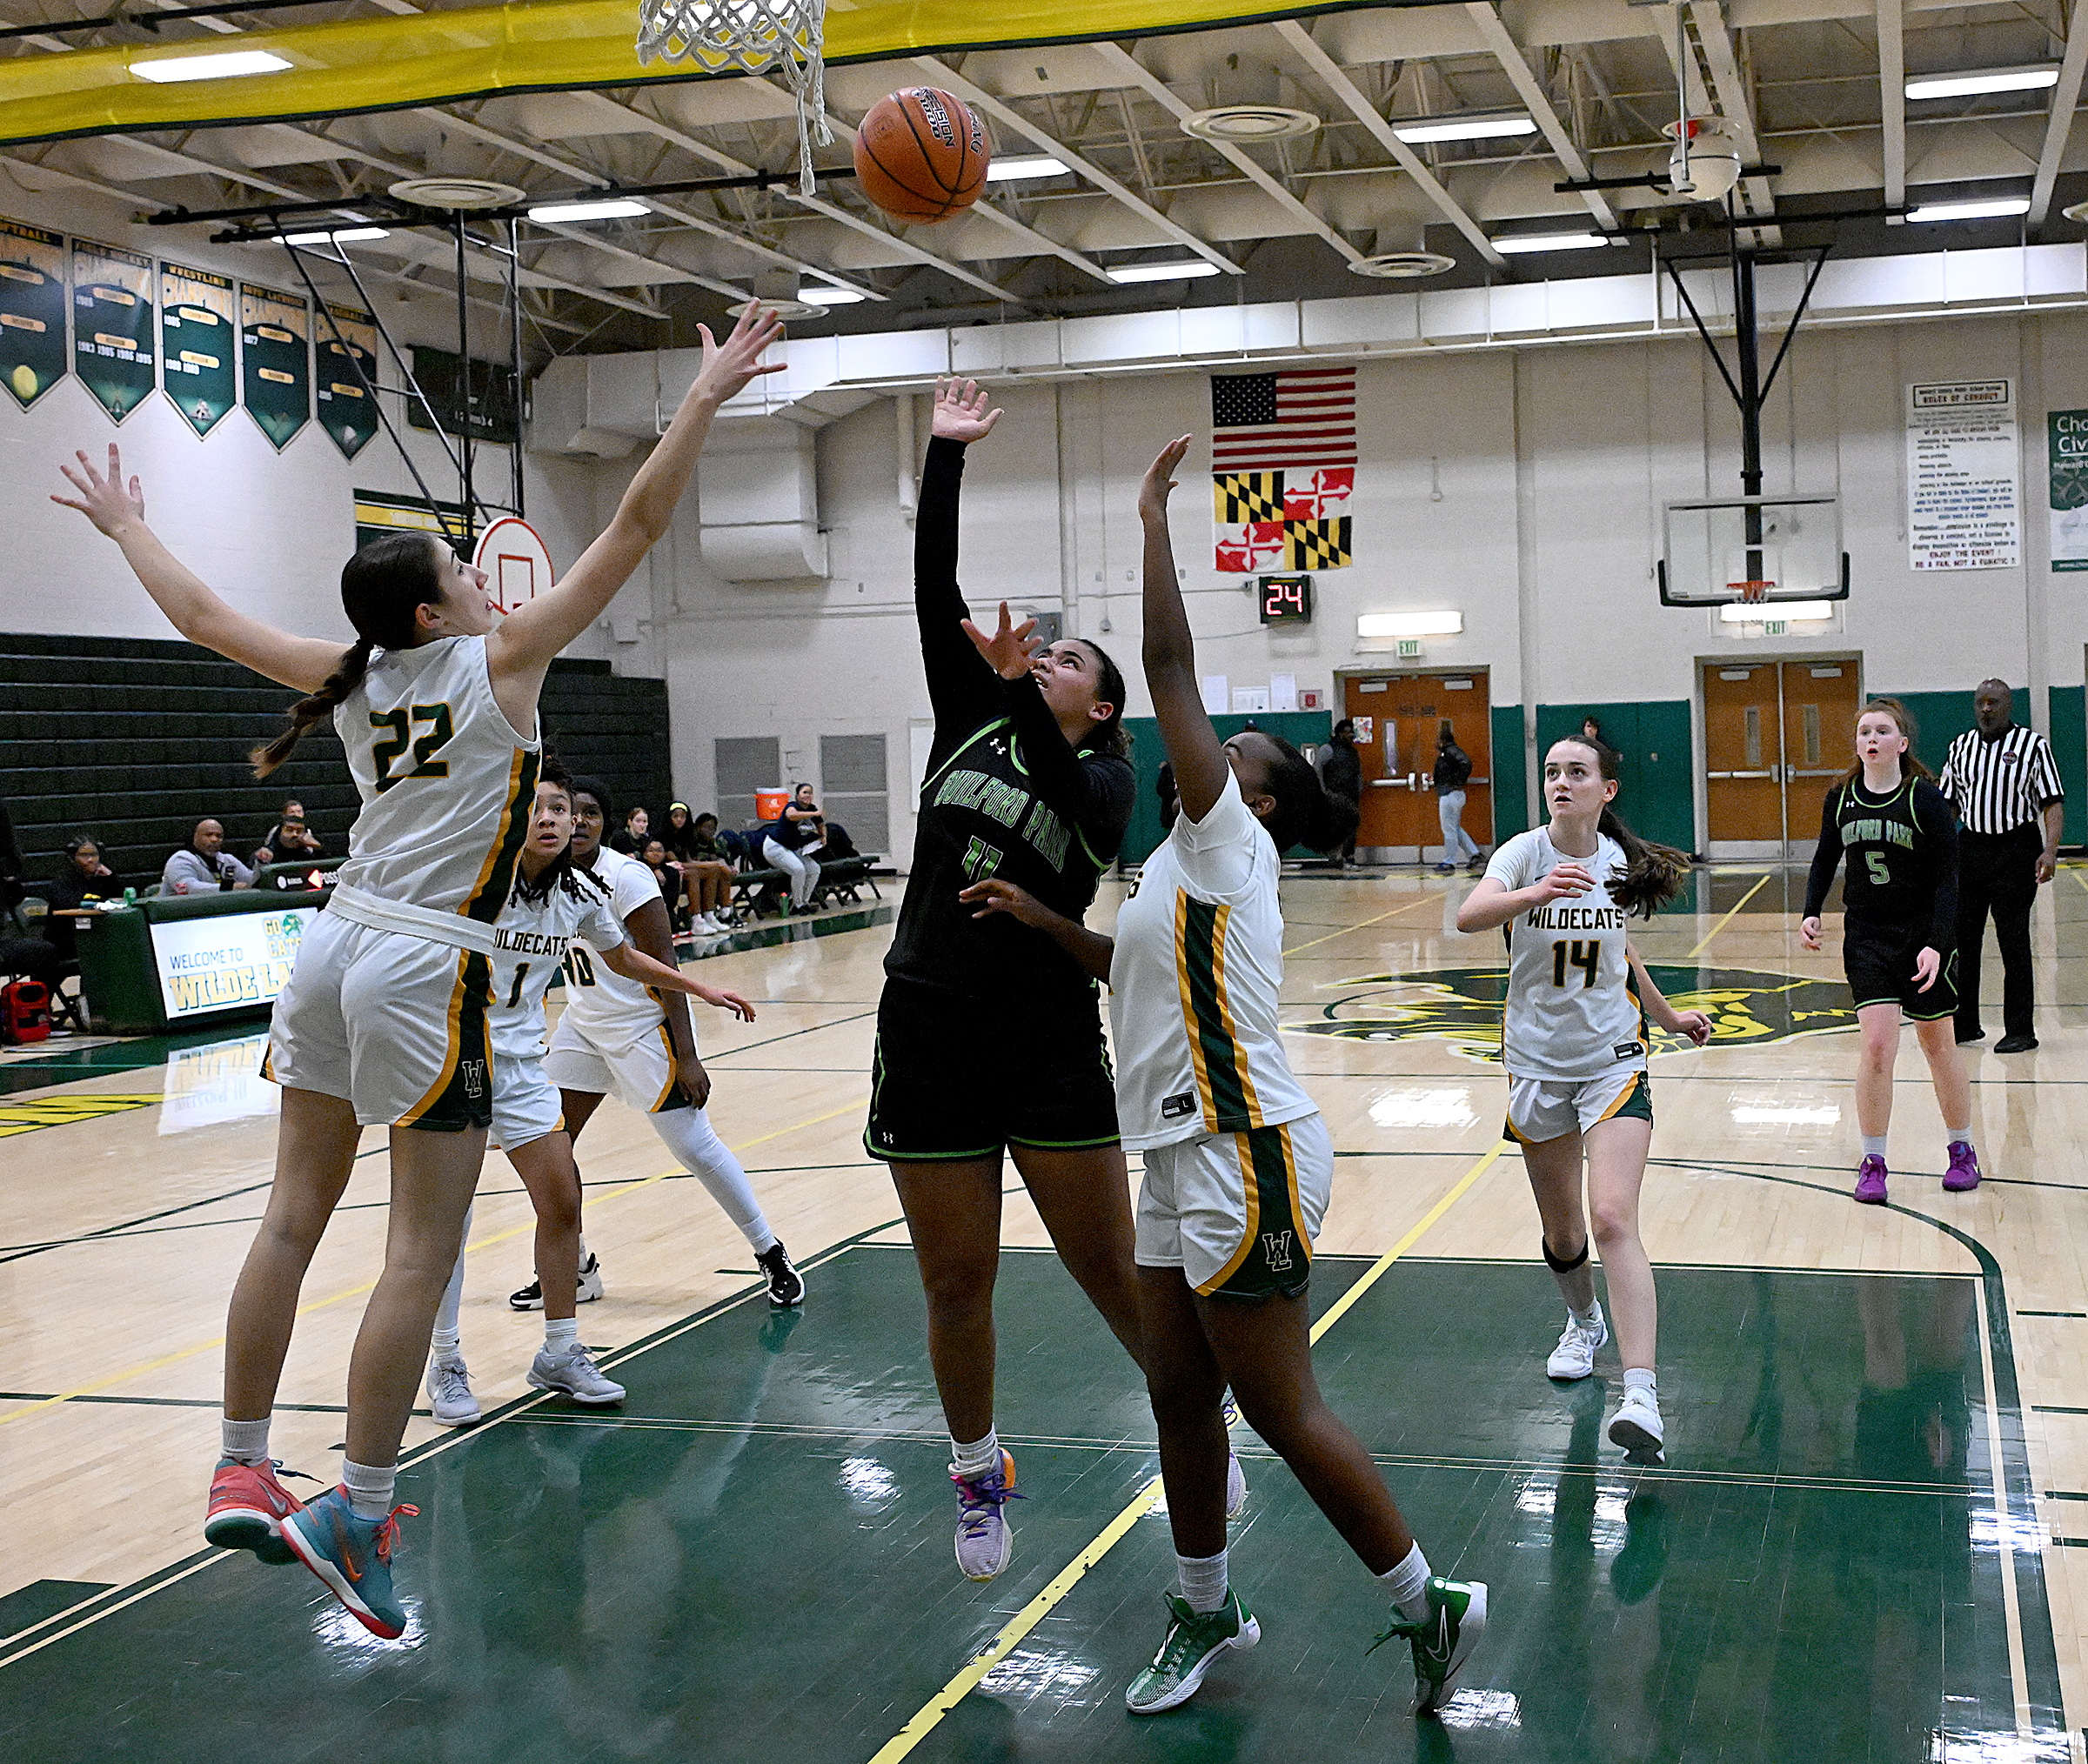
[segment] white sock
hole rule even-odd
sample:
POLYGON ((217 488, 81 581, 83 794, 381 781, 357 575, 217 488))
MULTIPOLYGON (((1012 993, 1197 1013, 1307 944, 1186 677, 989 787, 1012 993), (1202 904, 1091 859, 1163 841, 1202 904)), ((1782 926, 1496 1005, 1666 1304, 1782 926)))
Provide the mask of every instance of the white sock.
POLYGON ((1599 1325, 1603 1316, 1601 1302, 1597 1300, 1591 1302, 1586 1312, 1575 1310, 1569 1306, 1569 1316, 1575 1323, 1583 1327, 1599 1325))
POLYGON ((380 1467, 361 1465, 345 1460, 343 1486, 348 1493, 352 1511, 361 1520, 380 1521, 388 1517, 392 1507, 397 1477, 396 1465, 380 1467))
POLYGON ((577 1344, 579 1325, 576 1318, 552 1320, 547 1318, 545 1322, 545 1353, 554 1357, 561 1355, 571 1346, 577 1344))
POLYGON ((1969 1150, 1976 1150, 1969 1126, 1959 1129, 1946 1129, 1946 1146, 1963 1143, 1969 1150))
POLYGON ((772 1229, 737 1158, 715 1133, 703 1109, 682 1108, 656 1113, 650 1117, 653 1128, 668 1149, 700 1180, 733 1223, 742 1232, 757 1256, 772 1247, 780 1239, 772 1229))
POLYGON ((969 1445, 952 1440, 952 1473, 968 1479, 987 1475, 1000 1466, 1000 1451, 996 1430, 990 1430, 982 1439, 969 1445))
POLYGON ((1654 1370, 1643 1368, 1626 1368, 1623 1375, 1623 1384, 1627 1393, 1636 1389, 1643 1392, 1646 1398, 1657 1408, 1656 1380, 1654 1370))
POLYGON ((586 1244, 584 1235, 578 1239, 578 1266, 581 1270, 585 1270, 590 1260, 590 1253, 586 1244))
POLYGON ((1386 1586, 1395 1607, 1409 1621, 1420 1621, 1427 1616, 1426 1588, 1431 1572, 1418 1541, 1402 1562, 1377 1578, 1386 1586))
POLYGON ((1216 1611, 1224 1604, 1228 1588, 1228 1551, 1222 1550, 1208 1559, 1176 1555, 1181 1596, 1192 1610, 1200 1614, 1216 1611))
POLYGON ((1874 1155, 1882 1160, 1886 1157, 1887 1134, 1874 1135, 1862 1134, 1860 1138, 1863 1148, 1863 1155, 1867 1158, 1874 1155))
POLYGON ((460 1309, 465 1273, 462 1241, 468 1239, 472 1222, 472 1209, 468 1207, 461 1231, 458 1253, 436 1316, 432 1341, 438 1358, 457 1358, 459 1347, 460 1309))
POLYGON ((224 1417, 221 1420, 221 1456, 256 1467, 269 1461, 269 1437, 271 1420, 265 1418, 257 1420, 236 1420, 224 1417))

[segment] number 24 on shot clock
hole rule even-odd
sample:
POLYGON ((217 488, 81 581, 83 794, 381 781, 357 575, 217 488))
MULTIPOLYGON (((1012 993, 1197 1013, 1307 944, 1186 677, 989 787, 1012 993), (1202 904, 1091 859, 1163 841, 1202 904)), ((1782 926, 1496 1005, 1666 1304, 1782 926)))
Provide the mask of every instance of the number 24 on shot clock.
POLYGON ((1261 623, 1267 625, 1290 623, 1309 625, 1313 609, 1312 578, 1308 574, 1260 577, 1258 598, 1261 623))

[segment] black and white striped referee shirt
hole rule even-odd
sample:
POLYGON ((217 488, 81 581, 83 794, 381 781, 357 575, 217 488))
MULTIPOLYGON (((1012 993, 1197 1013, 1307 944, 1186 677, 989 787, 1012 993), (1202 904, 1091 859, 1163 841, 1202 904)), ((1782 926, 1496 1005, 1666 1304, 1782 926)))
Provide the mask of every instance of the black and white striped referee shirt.
POLYGON ((2011 725, 2001 737, 1989 740, 1975 728, 1952 742, 1939 783, 1942 790, 1958 809, 1965 831, 1982 835, 2001 835, 2037 819, 2047 805, 2065 796, 2050 744, 2043 735, 2027 727, 2011 725))

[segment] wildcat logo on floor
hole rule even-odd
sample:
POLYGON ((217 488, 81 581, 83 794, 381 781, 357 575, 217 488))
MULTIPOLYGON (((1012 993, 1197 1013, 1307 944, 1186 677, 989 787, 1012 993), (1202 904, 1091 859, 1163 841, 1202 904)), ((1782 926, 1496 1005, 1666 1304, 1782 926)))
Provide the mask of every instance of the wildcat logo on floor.
MULTIPOLYGON (((1503 966, 1355 977, 1324 1010, 1322 1018, 1284 1024, 1290 1032, 1374 1041, 1440 1039, 1467 1058, 1497 1063, 1509 970, 1503 966)), ((1712 1046, 1761 1044, 1857 1028, 1853 996, 1843 982, 1759 971, 1649 964, 1651 977, 1677 1011, 1703 1010, 1713 1021, 1712 1046)), ((1648 1025, 1646 1040, 1653 1057, 1686 1049, 1690 1044, 1648 1025)))

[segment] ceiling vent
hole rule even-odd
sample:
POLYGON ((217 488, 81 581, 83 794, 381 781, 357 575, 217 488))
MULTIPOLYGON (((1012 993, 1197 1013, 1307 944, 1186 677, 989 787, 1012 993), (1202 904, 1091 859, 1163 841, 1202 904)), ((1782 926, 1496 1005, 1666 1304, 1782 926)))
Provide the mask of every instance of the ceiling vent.
POLYGON ((1218 106, 1194 112, 1181 120, 1181 131, 1197 138, 1237 145, 1297 137, 1313 133, 1322 126, 1321 118, 1305 110, 1277 104, 1245 104, 1218 106))
POLYGON ((512 206, 524 200, 526 192, 519 187, 496 181, 463 177, 430 177, 405 179, 389 186, 389 194, 400 200, 429 209, 455 212, 470 212, 512 206))
POLYGON ((1425 224, 1413 224, 1380 228, 1375 243, 1382 248, 1371 256, 1349 261, 1349 272, 1375 279, 1421 279, 1442 274, 1456 267, 1455 258, 1427 249, 1425 224))

